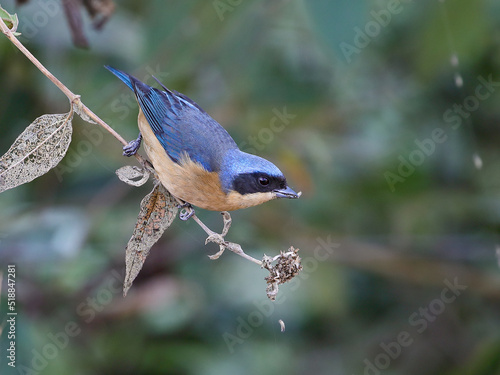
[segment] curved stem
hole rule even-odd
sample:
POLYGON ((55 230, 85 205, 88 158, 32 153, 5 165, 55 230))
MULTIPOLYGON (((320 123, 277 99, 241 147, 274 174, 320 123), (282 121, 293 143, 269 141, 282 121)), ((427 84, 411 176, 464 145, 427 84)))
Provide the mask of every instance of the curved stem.
MULTIPOLYGON (((125 139, 106 123, 95 114, 85 105, 80 101, 80 96, 75 94, 69 89, 56 77, 46 68, 16 37, 3 21, 0 20, 0 28, 3 33, 44 75, 66 95, 70 102, 76 105, 90 118, 106 130, 125 146, 129 143, 125 139)), ((143 158, 139 155, 138 160, 142 162, 143 158)))
POLYGON ((216 233, 210 229, 194 214, 192 217, 201 228, 207 233, 208 237, 206 242, 214 242, 220 246, 220 251, 216 254, 212 256, 208 256, 213 260, 218 259, 225 249, 227 249, 242 257, 255 263, 262 267, 262 261, 256 259, 249 255, 245 253, 240 245, 236 243, 225 241, 224 237, 230 225, 231 221, 230 217, 228 213, 226 213, 228 218, 224 220, 224 225, 223 234, 216 233))
MULTIPOLYGON (((80 96, 74 93, 68 88, 47 69, 16 37, 3 21, 0 18, 0 28, 3 33, 47 78, 63 92, 70 101, 72 106, 76 106, 78 110, 82 112, 92 120, 103 128, 116 138, 120 142, 124 145, 129 144, 126 140, 105 122, 95 114, 81 101, 80 96)), ((228 249, 233 252, 253 262, 262 266, 262 262, 244 253, 240 245, 225 241, 224 237, 230 225, 230 217, 228 213, 229 219, 225 218, 223 234, 218 234, 209 229, 195 214, 193 218, 198 224, 209 236, 208 240, 217 243, 221 248, 220 255, 224 249, 228 249)), ((146 161, 139 153, 133 154, 139 162, 146 168, 150 168, 146 161)), ((183 202, 176 198, 181 204, 183 202)), ((151 168, 154 174, 154 168, 151 168)), ((211 259, 219 258, 217 256, 211 259)))

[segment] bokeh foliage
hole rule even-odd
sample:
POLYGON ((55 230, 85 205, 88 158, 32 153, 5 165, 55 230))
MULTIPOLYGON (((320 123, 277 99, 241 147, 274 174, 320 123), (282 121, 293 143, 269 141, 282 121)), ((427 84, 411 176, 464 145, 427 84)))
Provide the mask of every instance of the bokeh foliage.
MULTIPOLYGON (((401 374, 492 374, 500 372, 500 273, 496 251, 499 227, 500 108, 498 86, 454 130, 443 115, 475 94, 481 78, 500 81, 500 6, 496 0, 446 0, 444 9, 439 1, 356 0, 272 1, 129 0, 117 2, 116 12, 101 32, 92 31, 86 19, 90 50, 74 49, 62 11, 49 17, 45 25, 24 31, 24 44, 86 104, 127 139, 136 138, 136 106, 131 93, 102 67, 108 63, 146 80, 152 73, 169 86, 192 97, 230 132, 238 143, 277 163, 286 173, 291 187, 304 192, 299 201, 278 201, 235 213, 228 240, 238 242, 252 255, 273 254, 294 244, 307 262, 301 282, 282 287, 283 301, 270 306, 265 297, 265 272, 230 253, 213 262, 204 255, 217 251, 216 245, 204 247, 204 234, 194 223, 175 221, 155 247, 125 300, 121 295, 125 246, 133 229, 141 198, 151 190, 151 184, 134 189, 117 180, 114 170, 133 161, 123 158, 117 141, 91 125, 75 119, 73 143, 60 168, 30 183, 0 195, 0 263, 2 272, 10 262, 17 264, 19 317, 18 324, 18 364, 28 365, 69 322, 76 322, 82 331, 44 365, 42 374, 275 374, 361 374, 385 352, 381 345, 395 341, 403 331, 413 339, 380 373, 401 374), (392 192, 384 175, 398 167, 436 128, 443 128, 447 136, 392 192), (355 44, 356 27, 362 30, 390 5, 401 9, 347 60, 340 44, 355 44), (451 303, 441 302, 446 280, 468 286, 451 303), (453 51, 457 52, 464 88, 454 85, 456 70, 449 64, 453 51), (426 327, 420 334, 413 313, 422 319, 422 308, 440 312, 425 319, 426 327), (317 249, 321 241, 339 244, 331 254, 317 249), (224 340, 228 333, 237 336, 242 340, 229 347, 224 340), (476 152, 482 157, 482 169, 475 168, 472 156, 476 152), (232 8, 220 16, 216 7, 220 2, 232 8), (281 131, 272 131, 271 121, 277 116, 281 131), (256 324, 244 335, 241 322, 256 324), (296 116, 284 122, 276 112, 296 116), (287 330, 281 334, 278 319, 283 319, 287 330)), ((67 100, 4 38, 0 38, 0 154, 4 153, 22 130, 40 114, 67 112, 67 100)), ((21 25, 41 23, 42 1, 33 0, 17 10, 21 25)), ((220 214, 199 210, 200 216, 213 230, 221 226, 220 214)), ((1 6, 13 12, 14 1, 3 1, 1 6)), ((1 374, 6 367, 2 340, 1 374)))

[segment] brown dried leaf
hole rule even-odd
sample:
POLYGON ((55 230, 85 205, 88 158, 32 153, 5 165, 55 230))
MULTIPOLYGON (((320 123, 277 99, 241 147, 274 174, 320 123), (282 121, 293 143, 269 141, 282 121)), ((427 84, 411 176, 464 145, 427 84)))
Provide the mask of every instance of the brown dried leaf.
POLYGON ((80 99, 79 100, 80 97, 78 95, 78 100, 73 102, 73 104, 72 104, 74 112, 78 114, 82 120, 92 124, 97 124, 94 120, 90 118, 88 114, 85 112, 83 108, 84 106, 80 99))
POLYGON ((126 250, 126 273, 123 290, 125 296, 130 288, 134 280, 142 268, 152 246, 156 243, 163 233, 171 224, 177 215, 178 209, 178 204, 174 197, 165 189, 161 183, 158 183, 151 192, 142 200, 140 210, 134 232, 128 243, 126 250))
POLYGON ((150 173, 147 169, 140 168, 136 166, 125 166, 120 168, 115 172, 119 179, 129 185, 138 187, 143 185, 149 179, 150 173))
POLYGON ((62 0, 63 8, 65 12, 66 18, 71 32, 73 43, 76 46, 82 48, 88 48, 89 46, 88 42, 83 30, 83 21, 80 10, 80 5, 81 5, 79 0, 62 0))
POLYGON ((72 131, 72 123, 73 111, 66 114, 48 114, 41 116, 31 123, 15 141, 8 151, 0 159, 0 192, 10 189, 31 181, 40 176, 46 173, 60 162, 65 155, 71 141, 72 131))
POLYGON ((87 10, 87 11, 93 20, 93 25, 95 29, 101 29, 104 25, 114 13, 115 7, 113 0, 83 0, 83 4, 87 10))

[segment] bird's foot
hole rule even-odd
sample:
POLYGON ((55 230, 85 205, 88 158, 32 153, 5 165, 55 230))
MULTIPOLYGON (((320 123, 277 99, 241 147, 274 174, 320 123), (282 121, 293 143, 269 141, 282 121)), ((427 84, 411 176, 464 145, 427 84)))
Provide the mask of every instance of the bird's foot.
POLYGON ((140 132, 137 138, 137 139, 130 141, 127 145, 123 147, 123 155, 129 157, 135 155, 140 147, 142 139, 142 135, 140 132))
POLYGON ((186 221, 190 219, 195 213, 195 211, 191 204, 186 202, 183 204, 178 205, 179 210, 180 209, 179 213, 179 217, 182 221, 186 221))

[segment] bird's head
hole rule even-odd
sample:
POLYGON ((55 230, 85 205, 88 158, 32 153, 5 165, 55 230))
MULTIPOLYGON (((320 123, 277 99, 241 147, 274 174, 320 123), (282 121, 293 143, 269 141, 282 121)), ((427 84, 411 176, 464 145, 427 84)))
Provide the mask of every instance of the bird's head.
POLYGON ((251 206, 263 203, 269 200, 277 198, 288 198, 295 199, 300 197, 300 193, 297 193, 287 185, 286 179, 282 172, 272 163, 267 160, 257 156, 243 152, 237 149, 234 149, 227 152, 221 164, 221 169, 219 172, 222 188, 228 194, 232 194, 235 199, 240 199, 245 206, 251 206))

